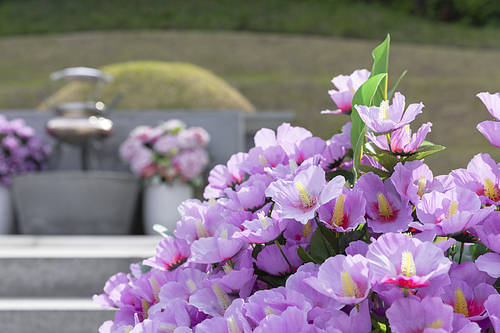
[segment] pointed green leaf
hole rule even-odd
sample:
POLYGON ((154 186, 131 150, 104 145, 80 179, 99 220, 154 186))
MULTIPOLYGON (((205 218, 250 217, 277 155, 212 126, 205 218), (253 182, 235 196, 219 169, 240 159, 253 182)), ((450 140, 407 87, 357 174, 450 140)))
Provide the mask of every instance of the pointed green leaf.
POLYGON ((382 178, 383 179, 385 179, 391 176, 391 174, 385 171, 374 167, 369 165, 362 164, 361 166, 360 164, 360 171, 364 172, 365 173, 372 172, 376 174, 382 178))
MULTIPOLYGON (((390 40, 390 35, 388 34, 385 40, 372 51, 372 56, 374 61, 372 66, 371 77, 375 76, 382 73, 388 73, 389 58, 390 40)), ((387 98, 387 93, 388 77, 386 77, 381 87, 375 95, 375 105, 379 105, 381 101, 387 98)))
POLYGON ((299 246, 297 250, 297 252, 298 256, 302 259, 304 263, 311 262, 317 263, 315 260, 303 247, 299 246))
POLYGON ((424 144, 418 148, 416 152, 406 158, 405 157, 405 161, 421 160, 422 159, 433 154, 445 149, 446 147, 440 145, 428 144, 424 145, 424 144))

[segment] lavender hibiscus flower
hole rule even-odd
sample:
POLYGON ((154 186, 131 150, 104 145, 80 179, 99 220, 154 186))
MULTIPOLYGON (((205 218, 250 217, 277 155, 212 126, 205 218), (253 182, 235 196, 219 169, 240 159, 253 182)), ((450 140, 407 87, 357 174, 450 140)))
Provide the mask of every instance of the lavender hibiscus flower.
POLYGON ((325 110, 321 112, 324 114, 350 114, 352 110, 352 100, 355 93, 359 88, 370 76, 370 72, 364 68, 359 70, 355 70, 351 75, 339 75, 333 78, 331 81, 336 88, 337 89, 332 89, 328 92, 333 102, 337 105, 338 109, 332 111, 330 110, 325 110))
POLYGON ((365 106, 355 106, 361 118, 369 129, 377 133, 387 133, 393 130, 396 130, 412 122, 418 114, 422 112, 423 105, 422 103, 416 104, 410 104, 405 112, 405 97, 397 91, 394 95, 391 106, 388 101, 382 101, 381 105, 369 107, 365 106))

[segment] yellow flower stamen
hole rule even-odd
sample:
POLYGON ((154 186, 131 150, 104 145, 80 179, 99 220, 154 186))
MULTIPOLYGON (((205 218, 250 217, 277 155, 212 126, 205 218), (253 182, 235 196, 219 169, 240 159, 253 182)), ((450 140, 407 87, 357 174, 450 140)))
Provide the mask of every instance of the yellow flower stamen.
POLYGON ((408 124, 404 126, 403 125, 404 131, 405 129, 407 135, 410 135, 410 125, 408 124))
POLYGON ((260 163, 264 166, 268 165, 267 164, 267 162, 265 158, 261 153, 259 156, 260 163))
POLYGON ((231 302, 231 301, 229 297, 218 285, 214 283, 212 286, 212 289, 218 300, 219 304, 224 311, 230 306, 231 302))
POLYGON ((226 263, 223 267, 224 272, 227 274, 231 273, 233 269, 229 263, 226 263))
POLYGON ((201 220, 200 219, 196 219, 195 224, 197 232, 197 234, 198 238, 202 238, 209 237, 208 233, 202 224, 201 220))
POLYGON ((455 313, 458 313, 463 315, 467 318, 469 316, 467 302, 463 293, 461 289, 457 288, 454 293, 454 303, 453 308, 455 313))
POLYGON ((151 287, 153 291, 155 297, 158 301, 158 296, 160 292, 161 287, 157 281, 154 276, 151 276, 149 280, 150 282, 151 287))
POLYGON ((196 286, 195 282, 191 279, 189 279, 186 281, 186 285, 189 291, 192 293, 197 289, 196 286))
POLYGON ((388 120, 389 118, 389 112, 388 114, 389 106, 389 101, 387 100, 385 100, 381 102, 380 107, 379 119, 382 121, 384 120, 388 120))
POLYGON ((241 333, 241 331, 236 324, 235 320, 234 320, 233 316, 229 316, 229 318, 227 318, 227 325, 230 331, 230 333, 241 333))
POLYGON ((276 312, 269 306, 266 306, 264 310, 264 311, 266 315, 275 314, 276 316, 276 312))
POLYGON ((263 211, 259 212, 258 211, 257 215, 264 229, 266 229, 272 225, 272 223, 270 220, 263 211))
POLYGON ((311 223, 310 222, 306 223, 303 227, 302 234, 303 238, 307 238, 311 233, 312 232, 311 223))
POLYGON ((412 254, 410 251, 406 250, 402 252, 401 267, 401 274, 405 275, 407 277, 411 277, 415 275, 416 275, 416 268, 412 254))
POLYGON ((344 296, 351 297, 359 297, 361 296, 359 291, 357 287, 349 273, 347 271, 343 271, 341 274, 342 284, 342 288, 344 292, 344 296))
POLYGON ((433 322, 425 328, 429 328, 438 329, 443 327, 443 321, 441 319, 437 319, 437 320, 433 322))
POLYGON ((144 299, 143 298, 141 302, 142 306, 142 311, 144 319, 147 319, 148 317, 149 303, 144 299))
POLYGON ((378 202, 379 216, 383 216, 386 219, 390 219, 393 215, 393 211, 391 206, 387 199, 384 195, 383 193, 379 193, 377 198, 378 202))
POLYGON ((418 187, 417 194, 421 199, 423 195, 424 194, 427 180, 423 177, 420 177, 418 183, 418 187))
POLYGON ((308 207, 312 207, 313 205, 313 201, 309 192, 305 189, 303 185, 300 181, 296 181, 294 184, 298 192, 304 206, 308 207))
POLYGON ((448 209, 448 213, 446 217, 448 218, 452 216, 458 212, 458 201, 453 201, 450 205, 448 209))
POLYGON ((338 226, 342 226, 344 222, 344 210, 345 196, 344 194, 340 194, 335 203, 334 210, 330 224, 333 225, 334 223, 338 226))
POLYGON ((495 202, 499 200, 499 194, 497 186, 489 179, 486 179, 484 185, 484 193, 490 200, 495 201, 495 202))

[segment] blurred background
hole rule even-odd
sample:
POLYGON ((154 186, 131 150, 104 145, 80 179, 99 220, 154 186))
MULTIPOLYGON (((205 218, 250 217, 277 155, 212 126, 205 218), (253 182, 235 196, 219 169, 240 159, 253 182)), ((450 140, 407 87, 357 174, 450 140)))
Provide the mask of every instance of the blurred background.
POLYGON ((327 93, 331 87, 330 78, 339 74, 350 74, 355 68, 371 68, 370 51, 390 32, 392 38, 390 68, 392 83, 405 68, 409 71, 399 87, 409 102, 423 102, 426 106, 416 122, 432 121, 434 125, 429 139, 449 148, 428 161, 437 173, 448 172, 451 168, 464 167, 476 152, 490 152, 497 161, 500 156, 474 128, 478 122, 488 119, 490 115, 475 96, 480 91, 500 91, 500 1, 492 0, 259 0, 252 1, 238 0, 199 1, 189 0, 106 0, 61 1, 53 0, 1 0, 0 8, 0 109, 24 109, 43 108, 47 101, 61 101, 75 91, 59 91, 53 100, 55 88, 49 84, 48 75, 55 70, 72 66, 87 66, 101 68, 107 65, 138 60, 184 62, 203 67, 223 79, 242 94, 228 105, 220 102, 228 99, 200 95, 174 100, 163 90, 156 90, 146 99, 143 92, 154 90, 155 82, 138 66, 131 75, 134 87, 143 87, 137 94, 126 94, 116 108, 233 108, 261 110, 294 110, 296 117, 293 124, 307 127, 316 135, 328 139, 348 118, 341 116, 321 116, 320 111, 334 106, 327 93))

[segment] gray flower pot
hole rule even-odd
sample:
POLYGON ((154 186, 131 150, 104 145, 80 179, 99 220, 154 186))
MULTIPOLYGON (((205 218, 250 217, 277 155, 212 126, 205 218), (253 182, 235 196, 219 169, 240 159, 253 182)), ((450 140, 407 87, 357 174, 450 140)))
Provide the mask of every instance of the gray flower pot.
POLYGON ((15 177, 13 182, 12 193, 18 220, 18 228, 21 234, 131 234, 139 192, 139 184, 135 177, 126 173, 116 172, 88 171, 55 171, 51 172, 27 174, 15 177))
POLYGON ((12 232, 13 226, 13 210, 11 196, 9 188, 4 186, 0 185, 0 234, 8 234, 12 232))

